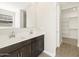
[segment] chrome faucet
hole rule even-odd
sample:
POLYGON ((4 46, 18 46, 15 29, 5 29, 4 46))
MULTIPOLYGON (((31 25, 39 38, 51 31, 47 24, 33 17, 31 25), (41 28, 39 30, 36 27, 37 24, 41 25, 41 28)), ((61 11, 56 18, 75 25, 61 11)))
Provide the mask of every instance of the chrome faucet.
POLYGON ((11 38, 15 38, 15 33, 16 32, 12 31, 10 36, 8 37, 11 38))

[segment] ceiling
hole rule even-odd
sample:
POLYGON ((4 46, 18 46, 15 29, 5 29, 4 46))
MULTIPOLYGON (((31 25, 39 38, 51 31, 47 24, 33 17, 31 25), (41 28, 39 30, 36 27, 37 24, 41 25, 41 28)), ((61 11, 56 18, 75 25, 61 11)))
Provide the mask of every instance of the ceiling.
POLYGON ((7 8, 5 9, 10 8, 14 8, 23 9, 27 9, 34 3, 30 2, 0 2, 0 8, 7 8))
POLYGON ((60 6, 61 9, 65 9, 70 8, 77 6, 79 6, 79 2, 59 2, 60 6))

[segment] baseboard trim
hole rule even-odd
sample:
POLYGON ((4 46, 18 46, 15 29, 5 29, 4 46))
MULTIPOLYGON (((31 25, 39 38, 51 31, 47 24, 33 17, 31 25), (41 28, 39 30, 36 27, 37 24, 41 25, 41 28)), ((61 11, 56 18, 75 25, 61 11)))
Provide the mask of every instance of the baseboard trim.
POLYGON ((51 57, 55 57, 55 52, 54 54, 44 50, 43 52, 45 53, 51 57))

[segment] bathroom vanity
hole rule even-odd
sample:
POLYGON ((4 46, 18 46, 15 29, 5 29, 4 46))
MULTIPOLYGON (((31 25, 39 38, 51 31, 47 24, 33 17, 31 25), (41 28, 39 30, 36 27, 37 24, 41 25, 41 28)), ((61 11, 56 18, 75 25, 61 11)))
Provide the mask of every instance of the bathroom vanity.
POLYGON ((0 57, 35 57, 39 56, 39 55, 44 49, 44 34, 42 34, 37 36, 27 39, 22 40, 24 41, 20 41, 16 43, 6 46, 2 48, 0 48, 0 57))

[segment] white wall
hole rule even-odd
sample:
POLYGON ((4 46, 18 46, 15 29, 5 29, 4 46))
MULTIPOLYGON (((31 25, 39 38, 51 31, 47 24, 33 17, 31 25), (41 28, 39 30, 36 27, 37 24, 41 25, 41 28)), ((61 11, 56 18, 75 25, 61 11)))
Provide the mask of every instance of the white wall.
POLYGON ((33 5, 32 3, 32 6, 26 10, 27 16, 26 15, 27 21, 27 27, 36 27, 36 19, 37 13, 36 15, 37 11, 36 13, 36 6, 38 6, 34 3, 33 5))
POLYGON ((60 4, 59 2, 61 9, 61 18, 62 30, 62 34, 63 32, 62 36, 67 38, 78 39, 78 24, 79 22, 77 16, 78 18, 78 12, 79 10, 78 9, 79 3, 75 2, 61 2, 60 4))
POLYGON ((45 33, 46 31, 45 38, 45 42, 44 40, 45 46, 45 52, 52 56, 55 56, 56 50, 56 3, 38 3, 37 10, 37 21, 36 19, 37 23, 37 28, 38 28, 44 31, 45 33))
POLYGON ((69 9, 68 9, 61 11, 61 19, 62 31, 62 37, 75 39, 79 39, 77 38, 78 34, 78 12, 77 8, 73 9, 73 8, 69 9))
POLYGON ((59 2, 59 3, 61 7, 61 9, 65 9, 70 8, 77 6, 79 6, 79 2, 59 2))

